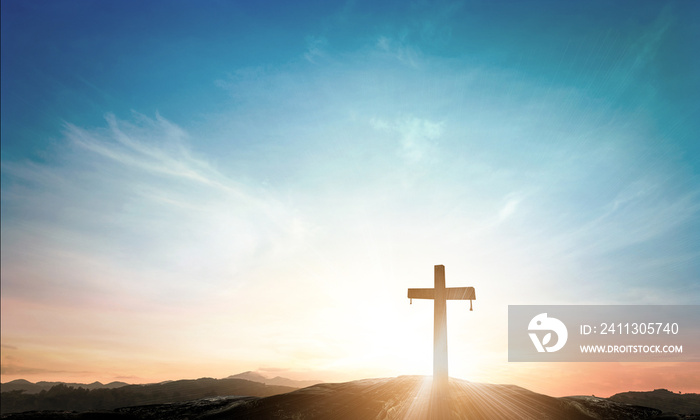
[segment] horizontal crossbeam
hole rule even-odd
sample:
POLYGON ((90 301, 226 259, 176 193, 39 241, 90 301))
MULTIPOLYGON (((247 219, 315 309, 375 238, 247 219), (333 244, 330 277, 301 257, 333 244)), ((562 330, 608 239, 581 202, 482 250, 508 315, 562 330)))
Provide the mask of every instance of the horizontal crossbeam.
POLYGON ((434 288, 408 288, 408 298, 415 299, 434 299, 434 288))
MULTIPOLYGON (((474 287, 456 287, 452 288, 445 288, 445 300, 476 300, 474 287)), ((435 288, 410 288, 408 291, 408 298, 413 299, 434 299, 435 293, 435 288)))
POLYGON ((476 300, 475 293, 475 287, 456 287, 454 288, 446 288, 446 300, 476 300))

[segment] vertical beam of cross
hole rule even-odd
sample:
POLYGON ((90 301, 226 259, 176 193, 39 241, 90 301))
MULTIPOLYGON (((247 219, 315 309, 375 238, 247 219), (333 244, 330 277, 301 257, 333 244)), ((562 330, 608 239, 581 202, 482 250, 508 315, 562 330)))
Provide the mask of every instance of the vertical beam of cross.
POLYGON ((435 265, 434 270, 434 288, 430 289, 408 289, 408 299, 434 299, 434 343, 433 366, 433 382, 438 386, 443 386, 448 384, 448 374, 447 332, 446 311, 446 300, 475 300, 475 288, 469 287, 445 288, 445 270, 444 265, 435 265))
POLYGON ((448 381, 448 364, 447 341, 446 304, 445 272, 443 264, 434 266, 434 347, 433 370, 433 380, 439 384, 446 384, 448 381))

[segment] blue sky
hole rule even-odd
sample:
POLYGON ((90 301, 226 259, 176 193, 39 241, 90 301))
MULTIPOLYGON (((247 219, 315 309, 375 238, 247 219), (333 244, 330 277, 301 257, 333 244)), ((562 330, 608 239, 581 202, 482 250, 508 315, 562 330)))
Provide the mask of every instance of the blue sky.
MULTIPOLYGON (((457 303, 449 304, 451 375, 490 382, 509 382, 556 394, 528 374, 538 366, 509 366, 505 360, 507 304, 695 304, 700 296, 700 182, 698 8, 697 2, 345 2, 158 2, 2 1, 2 310, 3 380, 27 376, 145 381, 228 374, 255 369, 330 380, 430 372, 431 311, 428 306, 405 303, 405 289, 432 285, 432 265, 445 263, 448 286, 476 286, 478 299, 471 314, 457 303)), ((614 390, 639 376, 641 385, 689 389, 680 372, 672 379, 634 372, 658 370, 689 371, 686 365, 606 368, 620 378, 596 394, 614 390)), ((556 374, 562 383, 579 378, 567 391, 591 393, 577 366, 556 374)))

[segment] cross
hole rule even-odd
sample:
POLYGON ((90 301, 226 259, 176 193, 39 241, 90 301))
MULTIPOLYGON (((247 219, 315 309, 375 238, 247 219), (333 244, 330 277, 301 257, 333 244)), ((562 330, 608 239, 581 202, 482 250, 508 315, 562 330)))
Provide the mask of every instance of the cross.
POLYGON ((470 300, 470 311, 473 310, 471 306, 471 301, 476 299, 474 287, 467 287, 445 288, 445 270, 444 265, 434 265, 435 288, 408 288, 408 296, 412 304, 412 299, 434 299, 434 345, 433 368, 433 382, 439 386, 448 384, 447 330, 446 315, 446 300, 470 300))

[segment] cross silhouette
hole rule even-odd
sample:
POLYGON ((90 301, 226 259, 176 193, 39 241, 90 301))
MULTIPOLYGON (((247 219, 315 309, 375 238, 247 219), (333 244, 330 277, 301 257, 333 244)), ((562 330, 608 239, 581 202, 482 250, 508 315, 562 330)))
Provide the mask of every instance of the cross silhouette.
POLYGON ((434 344, 433 367, 433 382, 439 386, 448 384, 447 330, 446 317, 446 300, 470 300, 470 310, 473 310, 471 306, 471 301, 476 299, 474 287, 467 287, 445 288, 445 270, 444 265, 435 265, 434 269, 435 283, 434 288, 408 288, 408 296, 412 304, 412 299, 434 299, 434 344))

